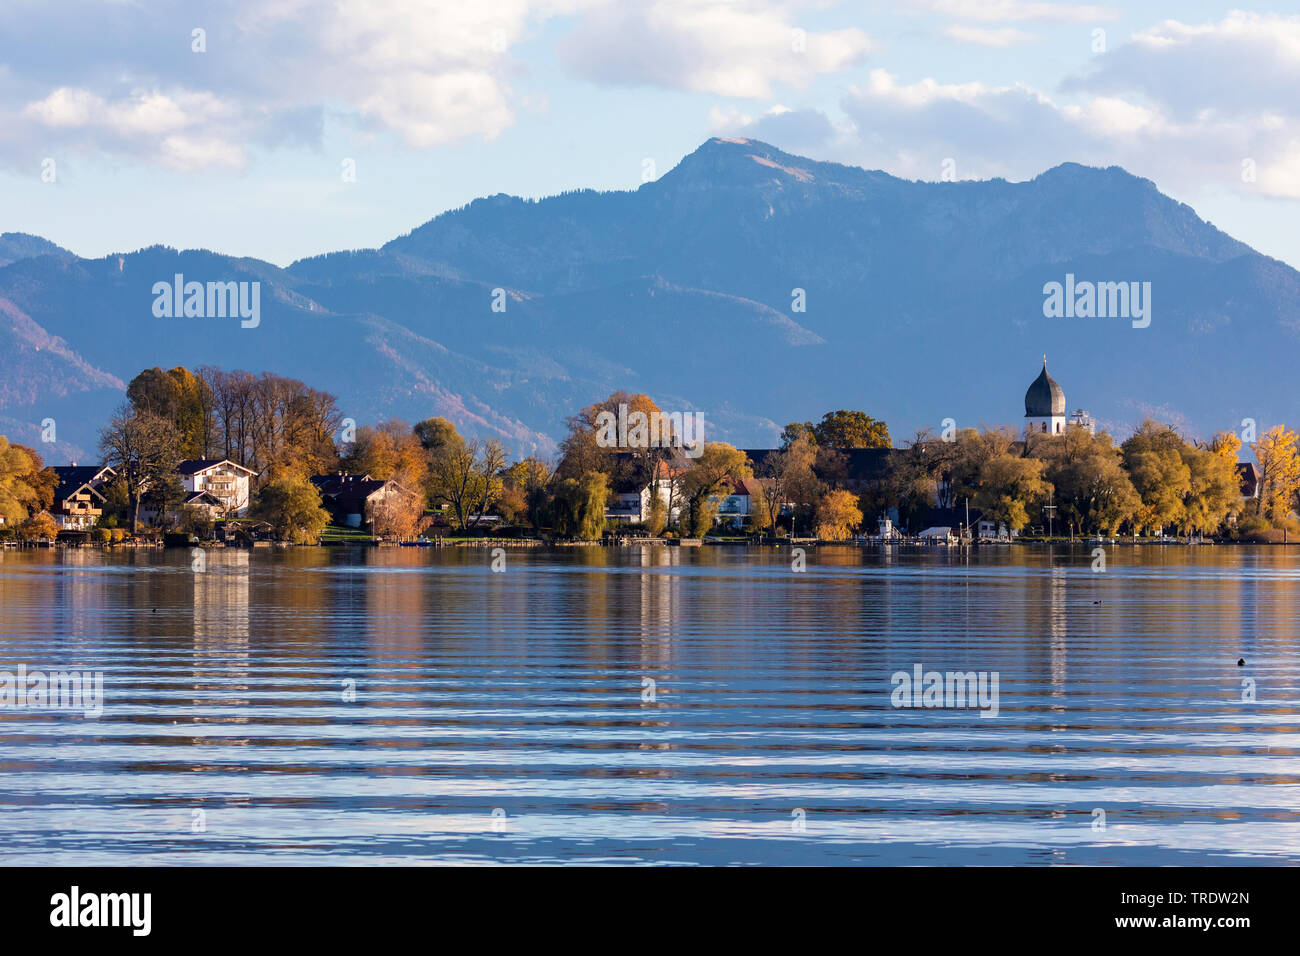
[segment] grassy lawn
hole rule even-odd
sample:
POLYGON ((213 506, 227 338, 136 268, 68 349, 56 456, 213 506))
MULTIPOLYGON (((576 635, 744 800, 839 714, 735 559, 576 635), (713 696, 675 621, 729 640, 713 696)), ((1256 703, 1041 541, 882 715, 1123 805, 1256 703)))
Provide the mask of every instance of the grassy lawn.
POLYGON ((322 543, 331 541, 340 542, 352 541, 366 543, 371 541, 370 533, 360 529, 342 526, 328 525, 322 533, 320 539, 322 543))

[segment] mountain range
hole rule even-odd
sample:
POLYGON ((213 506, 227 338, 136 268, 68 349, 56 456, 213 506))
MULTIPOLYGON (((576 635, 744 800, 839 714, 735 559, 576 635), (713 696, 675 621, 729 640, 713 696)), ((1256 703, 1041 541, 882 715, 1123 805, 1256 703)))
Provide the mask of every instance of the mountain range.
POLYGON ((1150 413, 1201 437, 1254 420, 1299 424, 1290 376, 1300 337, 1300 273, 1230 237, 1125 169, 1062 164, 1029 181, 913 182, 878 172, 795 156, 758 141, 711 139, 654 182, 626 192, 576 191, 534 201, 498 194, 442 214, 377 249, 330 253, 279 267, 260 260, 158 246, 86 260, 34 235, 0 235, 0 433, 36 446, 49 462, 93 459, 97 433, 141 368, 210 365, 286 374, 336 394, 343 414, 360 422, 443 415, 468 433, 501 438, 513 454, 553 451, 569 414, 617 389, 651 394, 665 410, 703 410, 709 437, 749 448, 771 445, 781 425, 852 407, 889 422, 896 444, 924 426, 1019 423, 1025 390, 1046 356, 1070 406, 1088 409, 1101 425, 1121 435, 1150 413), (261 317, 255 329, 236 319, 156 317, 153 286, 180 273, 190 282, 260 281, 261 317), (1044 317, 1044 286, 1069 274, 1087 282, 1151 282, 1151 323, 1144 329, 1123 318, 1044 317), (40 446, 41 421, 55 419, 58 443, 40 446))

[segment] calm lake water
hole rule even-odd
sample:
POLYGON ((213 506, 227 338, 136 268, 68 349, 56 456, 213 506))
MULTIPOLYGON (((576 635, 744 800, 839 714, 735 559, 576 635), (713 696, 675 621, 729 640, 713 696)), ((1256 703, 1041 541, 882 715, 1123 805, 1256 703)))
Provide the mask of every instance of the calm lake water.
POLYGON ((890 555, 856 548, 809 549, 806 573, 793 573, 787 553, 745 548, 512 550, 497 574, 489 550, 345 549, 209 552, 206 571, 193 572, 189 552, 0 551, 0 670, 102 671, 104 710, 98 718, 30 706, 0 709, 0 864, 480 863, 1101 864, 1298 863, 1300 848, 1300 550, 1275 548, 1112 547, 1105 572, 1094 572, 1088 547, 890 555), (998 716, 966 707, 894 708, 892 674, 922 670, 998 673, 998 716))

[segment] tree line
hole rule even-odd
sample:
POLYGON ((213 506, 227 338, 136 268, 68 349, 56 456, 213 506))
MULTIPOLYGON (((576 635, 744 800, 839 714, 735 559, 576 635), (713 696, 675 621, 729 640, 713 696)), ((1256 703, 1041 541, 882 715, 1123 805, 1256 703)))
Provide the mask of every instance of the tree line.
MULTIPOLYGON (((753 461, 730 443, 707 442, 694 458, 665 442, 659 447, 604 447, 598 423, 603 412, 661 412, 650 396, 619 391, 571 416, 555 463, 534 455, 513 461, 499 439, 462 436, 446 418, 430 417, 413 425, 394 419, 356 427, 342 416, 334 396, 282 375, 205 367, 144 370, 128 384, 126 399, 100 434, 102 461, 116 472, 100 524, 139 531, 143 511, 160 527, 210 533, 205 516, 187 513, 176 466, 185 459, 230 459, 255 471, 251 513, 286 541, 315 542, 331 521, 311 476, 340 472, 393 481, 402 492, 377 505, 367 517, 375 534, 407 539, 438 524, 465 535, 504 525, 529 533, 595 540, 606 531, 606 512, 624 495, 645 505, 629 530, 697 537, 715 530, 726 497, 743 486, 749 505, 740 533, 802 535, 837 541, 874 528, 876 517, 892 512, 909 528, 934 508, 969 506, 1015 533, 1041 523, 1048 508, 1061 529, 1080 534, 1161 533, 1170 528, 1184 534, 1300 532, 1294 514, 1300 492, 1300 460, 1296 433, 1277 425, 1250 445, 1258 462, 1259 495, 1243 503, 1236 461, 1243 442, 1229 431, 1206 442, 1190 441, 1169 425, 1147 420, 1124 443, 1074 426, 1061 435, 1016 432, 1012 427, 919 432, 895 450, 886 424, 854 409, 829 412, 818 422, 789 423, 781 433, 780 446, 753 461), (848 454, 857 449, 888 449, 886 465, 864 478, 847 468, 848 454)), ((35 450, 0 440, 0 528, 45 532, 56 480, 35 450)))

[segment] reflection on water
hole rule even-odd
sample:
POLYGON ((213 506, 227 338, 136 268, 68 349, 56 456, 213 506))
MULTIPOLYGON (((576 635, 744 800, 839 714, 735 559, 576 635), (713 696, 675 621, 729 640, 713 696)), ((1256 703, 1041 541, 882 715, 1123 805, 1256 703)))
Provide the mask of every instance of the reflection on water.
POLYGON ((1085 547, 891 555, 849 548, 810 550, 807 573, 793 573, 784 554, 754 549, 594 548, 508 552, 506 573, 491 573, 488 550, 361 549, 208 552, 206 570, 193 572, 189 552, 0 551, 0 669, 103 671, 104 713, 98 721, 44 708, 0 709, 0 862, 41 864, 319 862, 1244 863, 1300 861, 1299 562, 1280 548, 1114 548, 1101 574, 1085 547), (919 664, 927 670, 1000 673, 999 717, 964 709, 893 709, 890 676, 919 664))

